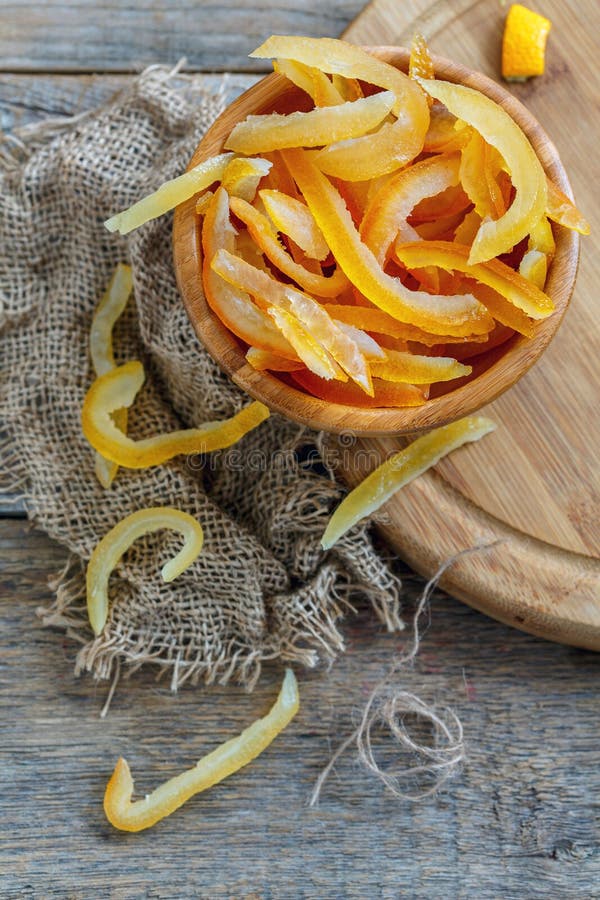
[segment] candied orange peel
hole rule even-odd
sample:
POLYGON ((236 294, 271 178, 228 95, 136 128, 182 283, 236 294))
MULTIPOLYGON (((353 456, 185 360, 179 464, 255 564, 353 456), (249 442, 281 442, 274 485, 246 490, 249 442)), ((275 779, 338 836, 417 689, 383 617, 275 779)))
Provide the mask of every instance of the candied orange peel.
POLYGON ((107 621, 109 603, 108 596, 108 587, 110 575, 123 555, 136 540, 143 535, 165 529, 175 530, 184 537, 184 545, 177 555, 163 566, 161 572, 163 580, 168 583, 172 581, 193 563, 200 553, 203 545, 203 531, 201 526, 191 515, 171 507, 153 507, 139 510, 127 516, 116 524, 101 540, 92 552, 87 568, 86 579, 87 607, 89 620, 95 634, 100 635, 107 621))
POLYGON ((276 702, 265 716, 257 720, 236 737, 226 742, 205 756, 193 767, 163 783, 143 799, 132 801, 134 785, 129 766, 124 758, 119 758, 106 788, 104 799, 104 809, 107 819, 116 828, 124 831, 138 832, 148 828, 170 815, 193 796, 206 790, 247 765, 260 755, 287 726, 298 712, 300 703, 297 682, 292 669, 287 669, 276 702))
POLYGON ((82 410, 82 426, 85 437, 94 448, 106 458, 126 468, 145 468, 158 465, 180 454, 205 453, 231 446, 270 416, 268 408, 256 400, 229 419, 210 423, 201 428, 181 430, 135 441, 121 432, 114 422, 111 415, 115 410, 131 406, 145 379, 144 369, 140 361, 132 361, 116 368, 99 377, 93 382, 84 399, 82 410))
POLYGON ((348 494, 336 509, 329 521, 321 542, 323 549, 328 550, 348 531, 361 520, 377 511, 393 494, 437 463, 444 456, 468 442, 476 441, 492 431, 496 427, 490 419, 480 416, 469 416, 451 424, 433 430, 415 440, 405 448, 392 456, 373 471, 355 488, 348 494))
MULTIPOLYGON (((115 368, 112 334, 114 325, 124 310, 132 291, 133 284, 132 269, 127 265, 119 263, 116 268, 108 287, 95 310, 91 323, 89 343, 93 368, 97 377, 115 368)), ((95 458, 95 474, 102 486, 108 489, 116 476, 118 469, 117 464, 96 453, 95 458)), ((121 431, 126 432, 127 426, 127 409, 115 410, 113 417, 116 425, 121 431)))

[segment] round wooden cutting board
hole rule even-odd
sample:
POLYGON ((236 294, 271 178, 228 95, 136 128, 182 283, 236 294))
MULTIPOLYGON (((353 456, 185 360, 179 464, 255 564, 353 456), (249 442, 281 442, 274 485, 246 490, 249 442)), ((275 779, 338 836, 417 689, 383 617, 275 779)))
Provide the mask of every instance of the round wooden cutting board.
MULTIPOLYGON (((575 293, 563 326, 542 359, 517 385, 484 410, 499 427, 480 443, 464 447, 396 495, 383 509, 377 524, 385 538, 414 569, 430 577, 444 559, 469 546, 499 541, 493 548, 461 558, 450 568, 441 583, 448 592, 497 619, 550 639, 600 651, 600 415, 600 222, 596 212, 600 201, 600 79, 593 39, 600 31, 600 4, 595 0, 527 0, 526 5, 551 19, 553 26, 548 43, 546 75, 511 87, 515 95, 533 112, 557 146, 572 183, 576 201, 592 224, 592 235, 581 239, 581 262, 575 293)), ((502 29, 508 7, 497 0, 450 0, 446 2, 374 0, 343 36, 354 43, 408 45, 415 30, 426 35, 433 52, 451 58, 499 80, 502 29)), ((399 445, 392 439, 350 442, 341 455, 343 475, 353 485, 399 445)))

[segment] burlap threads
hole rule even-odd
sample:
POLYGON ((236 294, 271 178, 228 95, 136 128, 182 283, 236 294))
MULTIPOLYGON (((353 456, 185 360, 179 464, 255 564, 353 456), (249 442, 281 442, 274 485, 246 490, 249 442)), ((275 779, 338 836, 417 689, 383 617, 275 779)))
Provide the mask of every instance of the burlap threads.
POLYGON ((87 346, 91 314, 118 260, 133 266, 135 295, 115 335, 118 361, 141 359, 148 379, 130 414, 130 434, 139 437, 229 416, 248 400, 223 374, 195 339, 176 289, 171 259, 171 215, 146 225, 127 239, 106 233, 103 220, 184 169, 201 135, 223 106, 223 97, 206 95, 198 80, 153 66, 104 107, 70 121, 23 131, 0 151, 0 395, 2 488, 20 492, 31 520, 72 552, 69 563, 53 584, 57 599, 43 614, 46 624, 63 627, 82 645, 75 666, 105 680, 119 667, 128 670, 149 663, 169 673, 173 690, 186 681, 236 681, 250 689, 266 659, 278 659, 312 665, 344 650, 338 621, 359 594, 368 596, 378 617, 391 629, 400 628, 400 580, 374 550, 367 531, 360 527, 325 556, 318 545, 330 510, 343 492, 319 462, 316 436, 274 416, 232 450, 205 458, 180 458, 149 471, 121 471, 110 491, 105 492, 93 477, 93 454, 80 432, 80 404, 92 377, 87 346), (163 585, 158 571, 178 540, 167 532, 136 542, 111 581, 111 610, 105 632, 94 640, 85 615, 83 572, 93 546, 116 522, 134 510, 151 505, 173 505, 195 515, 205 528, 205 547, 197 562, 171 585, 163 585))

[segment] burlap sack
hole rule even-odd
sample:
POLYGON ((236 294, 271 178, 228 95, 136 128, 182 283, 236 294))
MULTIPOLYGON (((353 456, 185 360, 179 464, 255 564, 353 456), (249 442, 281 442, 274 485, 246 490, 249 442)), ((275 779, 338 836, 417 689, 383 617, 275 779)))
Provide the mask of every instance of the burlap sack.
POLYGON ((129 261, 133 267, 135 296, 116 331, 116 360, 142 359, 148 378, 129 415, 129 431, 135 437, 191 426, 231 414, 249 401, 216 366, 194 337, 176 288, 171 259, 171 215, 150 223, 126 239, 106 233, 102 220, 183 171, 197 142, 223 105, 222 97, 205 95, 197 81, 153 67, 105 107, 58 127, 30 130, 19 145, 5 145, 0 164, 1 414, 3 435, 0 458, 4 488, 22 493, 31 521, 72 551, 71 562, 55 581, 56 602, 45 614, 46 623, 65 627, 82 644, 76 670, 88 669, 98 678, 108 678, 117 660, 132 667, 148 662, 170 671, 173 689, 188 679, 235 680, 251 688, 265 659, 279 658, 314 665, 319 655, 331 657, 344 648, 337 622, 356 593, 364 593, 388 628, 399 628, 399 580, 375 551, 364 528, 357 529, 326 556, 318 545, 330 511, 343 492, 318 459, 318 437, 274 416, 229 451, 202 458, 181 458, 147 471, 120 470, 111 490, 105 491, 94 478, 93 453, 80 432, 80 408, 92 376, 87 345, 91 314, 118 261, 129 261), (100 538, 119 520, 134 510, 153 505, 172 505, 196 516, 205 529, 205 546, 197 562, 169 586, 162 583, 159 568, 179 544, 176 536, 166 532, 138 541, 112 576, 110 617, 102 635, 93 640, 85 612, 83 575, 85 562, 100 538))

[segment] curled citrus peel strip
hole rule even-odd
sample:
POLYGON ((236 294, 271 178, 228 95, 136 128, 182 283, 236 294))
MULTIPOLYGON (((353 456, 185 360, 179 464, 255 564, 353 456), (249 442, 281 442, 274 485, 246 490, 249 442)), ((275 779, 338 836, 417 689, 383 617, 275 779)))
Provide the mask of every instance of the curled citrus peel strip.
POLYGON ((432 333, 461 335, 489 331, 491 327, 491 320, 488 314, 473 296, 465 295, 439 297, 422 292, 410 291, 397 279, 384 272, 372 252, 362 241, 342 197, 326 177, 311 161, 304 151, 296 149, 284 151, 284 158, 336 260, 351 282, 375 305, 397 319, 417 326, 432 333))
POLYGON ((285 115, 275 113, 255 116, 251 115, 234 127, 225 144, 227 149, 246 154, 260 153, 296 146, 316 147, 334 141, 361 136, 372 130, 389 114, 394 102, 394 95, 388 91, 335 106, 314 109, 307 112, 295 112, 285 115))
POLYGON ((448 187, 458 184, 460 160, 458 154, 426 159, 413 165, 397 174, 377 191, 368 205, 360 227, 360 234, 363 241, 371 250, 381 267, 385 264, 396 239, 406 242, 420 239, 419 235, 406 221, 414 208, 422 199, 439 194, 448 187))
POLYGON ((413 37, 411 44, 409 62, 409 76, 414 79, 419 78, 431 79, 435 78, 435 72, 434 67, 426 40, 422 34, 416 33, 413 37))
POLYGON ((496 291, 518 308, 534 319, 541 319, 547 317, 555 309, 552 300, 538 288, 529 282, 504 263, 496 259, 477 264, 470 264, 469 248, 452 242, 432 241, 426 242, 420 241, 396 246, 396 254, 399 260, 409 268, 418 268, 422 266, 434 265, 446 270, 453 270, 464 273, 496 291))
MULTIPOLYGON (((90 330, 90 353, 95 374, 99 376, 115 368, 112 335, 113 326, 124 310, 132 290, 133 283, 131 267, 119 262, 108 287, 94 313, 90 330)), ((108 490, 117 473, 118 465, 96 452, 95 459, 95 473, 101 485, 108 490)), ((127 428, 127 409, 115 410, 113 418, 117 427, 125 433, 127 428)))
POLYGON ((294 357, 295 353, 292 348, 265 313, 253 304, 248 294, 234 288, 220 277, 211 267, 211 261, 221 248, 233 253, 236 234, 229 217, 229 199, 226 191, 221 187, 217 191, 207 210, 203 223, 202 234, 203 262, 203 285, 208 305, 231 331, 248 344, 280 355, 294 357))
POLYGON ((317 260, 324 260, 329 254, 329 248, 317 226, 311 213, 306 204, 280 191, 275 190, 263 189, 259 194, 269 217, 277 230, 287 235, 310 257, 317 260))
POLYGON ((158 465, 180 454, 204 453, 230 446, 235 443, 269 416, 268 408, 256 400, 229 419, 207 425, 202 428, 182 430, 136 441, 123 434, 116 426, 111 415, 115 410, 131 406, 145 379, 144 369, 140 362, 132 361, 101 376, 93 382, 84 399, 82 410, 82 424, 84 435, 91 445, 105 457, 126 468, 143 468, 158 465))
POLYGON ((95 634, 99 635, 105 627, 108 613, 108 583, 112 572, 123 555, 136 540, 143 535, 164 529, 171 529, 180 533, 184 538, 184 545, 177 555, 163 566, 161 573, 164 582, 171 582, 194 562, 203 547, 203 530, 199 523, 189 514, 169 507, 153 507, 140 510, 127 516, 111 529, 98 544, 92 553, 87 567, 86 580, 88 617, 95 634))
POLYGON ((307 271, 304 267, 294 261, 290 255, 283 249, 269 220, 251 205, 238 198, 232 197, 230 201, 230 209, 246 226, 251 236, 257 245, 278 269, 292 279, 304 289, 319 296, 332 298, 337 296, 348 284, 348 280, 340 268, 336 268, 331 277, 327 277, 307 271))
POLYGON ((123 831, 137 832, 150 827, 171 814, 193 796, 211 787, 242 768, 262 753, 295 716, 299 708, 299 696, 297 682, 292 670, 287 668, 277 700, 267 715, 253 723, 238 736, 226 742, 200 760, 194 767, 163 783, 144 799, 132 802, 134 784, 128 764, 121 756, 107 785, 104 799, 104 809, 108 820, 115 827, 123 831))
POLYGON ((487 335, 456 337, 445 335, 430 334, 417 327, 400 322, 381 310, 374 307, 336 304, 327 304, 327 310, 331 317, 337 321, 362 329, 367 332, 373 332, 420 343, 430 347, 442 342, 449 343, 460 343, 471 340, 475 337, 482 341, 486 340, 487 335))
POLYGON ((432 431, 418 438, 401 451, 391 457, 378 467, 344 498, 331 517, 321 541, 322 548, 328 550, 351 528, 362 519, 373 514, 396 492, 438 462, 444 456, 466 443, 478 440, 496 428, 492 420, 479 416, 471 416, 432 431))
POLYGON ((329 144, 316 154, 315 163, 324 172, 331 176, 354 182, 364 182, 393 172, 412 161, 422 150, 423 142, 421 132, 414 130, 409 124, 399 119, 392 123, 385 121, 376 132, 364 136, 329 144))
POLYGON ((495 221, 483 221, 471 248, 469 260, 471 264, 484 262, 507 252, 530 232, 531 228, 545 212, 547 204, 546 176, 539 160, 527 138, 517 124, 503 108, 482 93, 466 86, 443 81, 420 79, 419 83, 426 92, 444 104, 450 112, 476 129, 487 143, 496 149, 506 163, 515 191, 514 200, 504 215, 495 221))
POLYGON ((142 199, 127 209, 110 218, 104 223, 107 230, 125 235, 150 220, 160 216, 207 188, 214 182, 221 179, 229 162, 232 157, 232 153, 224 153, 206 160, 185 173, 161 185, 156 191, 142 199))

